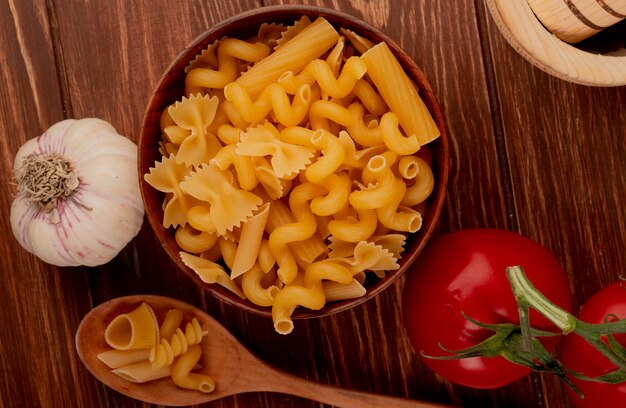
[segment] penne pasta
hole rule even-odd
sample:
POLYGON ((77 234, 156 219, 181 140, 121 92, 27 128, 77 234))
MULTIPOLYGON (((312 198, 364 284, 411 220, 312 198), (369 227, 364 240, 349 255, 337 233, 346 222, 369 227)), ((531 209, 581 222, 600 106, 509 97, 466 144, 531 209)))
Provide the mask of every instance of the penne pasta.
MULTIPOLYGON (((333 220, 333 216, 320 216, 316 214, 316 219, 317 229, 316 234, 320 239, 324 241, 331 235, 328 228, 328 224, 333 220)), ((312 204, 312 211, 314 211, 313 206, 313 201, 312 204)))
POLYGON ((355 279, 352 279, 351 283, 345 284, 329 281, 323 283, 323 290, 327 302, 337 301, 351 299, 362 297, 366 294, 366 290, 364 286, 355 279))
POLYGON ((98 359, 111 368, 114 369, 147 360, 150 352, 150 348, 143 348, 145 349, 122 350, 113 349, 97 354, 98 359))
POLYGON ((227 267, 232 270, 232 266, 233 266, 237 250, 237 242, 230 240, 221 237, 218 241, 219 246, 221 254, 222 254, 222 258, 227 267))
POLYGON ((277 80, 280 75, 287 71, 298 72, 310 61, 320 57, 338 42, 339 35, 329 22, 322 18, 318 18, 291 39, 282 45, 273 53, 256 64, 249 70, 241 75, 236 81, 247 90, 251 97, 257 96, 266 87, 277 80))
POLYGON ((273 268, 275 264, 275 260, 271 252, 269 247, 269 243, 267 239, 262 239, 259 249, 259 254, 258 259, 259 265, 261 269, 264 273, 268 273, 273 268))
POLYGON ((438 137, 441 133, 421 98, 415 85, 404 71, 400 64, 389 48, 386 43, 382 42, 369 49, 361 56, 367 67, 367 74, 392 112, 398 116, 399 122, 407 135, 416 137, 420 145, 424 145, 438 137))
POLYGON ((268 216, 269 216, 270 203, 268 202, 261 206, 256 214, 251 217, 243 224, 239 241, 235 255, 232 264, 230 278, 234 279, 251 269, 257 260, 259 255, 259 251, 268 216))
POLYGON ((113 373, 128 381, 135 383, 144 383, 163 378, 171 377, 171 371, 169 366, 163 367, 154 371, 149 361, 146 360, 141 362, 131 364, 112 370, 113 373))

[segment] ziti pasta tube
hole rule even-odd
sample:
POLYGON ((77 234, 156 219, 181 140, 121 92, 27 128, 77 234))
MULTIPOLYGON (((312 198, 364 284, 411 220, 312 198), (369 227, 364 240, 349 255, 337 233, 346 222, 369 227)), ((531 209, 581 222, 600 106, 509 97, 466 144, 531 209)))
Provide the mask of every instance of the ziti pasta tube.
POLYGON ((317 59, 337 43, 339 39, 339 34, 328 21, 323 18, 319 18, 278 49, 278 50, 262 60, 240 76, 236 81, 246 89, 251 97, 256 97, 269 85, 274 82, 286 71, 296 72, 300 70, 312 60, 317 59))
POLYGON ((367 73, 392 112, 398 116, 400 124, 408 136, 415 135, 421 146, 437 138, 440 134, 436 124, 418 93, 416 86, 407 75, 400 64, 386 44, 382 42, 374 46, 361 56, 367 67, 367 73))

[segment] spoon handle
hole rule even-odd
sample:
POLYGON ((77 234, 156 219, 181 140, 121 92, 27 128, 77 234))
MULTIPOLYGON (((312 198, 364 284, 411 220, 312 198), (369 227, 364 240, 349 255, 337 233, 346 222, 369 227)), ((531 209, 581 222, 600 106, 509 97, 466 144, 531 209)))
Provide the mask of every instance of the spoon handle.
POLYGON ((318 383, 300 378, 284 372, 274 369, 273 371, 274 379, 264 391, 278 392, 301 397, 338 407, 381 408, 379 407, 394 408, 441 408, 445 405, 383 395, 347 389, 318 383))
MULTIPOLYGON (((393 408, 429 408, 442 407, 442 405, 426 402, 365 392, 364 392, 313 383, 309 383, 306 390, 298 395, 309 399, 339 407, 345 407, 378 408, 382 407, 393 408)), ((295 394, 294 390, 290 393, 295 394)))

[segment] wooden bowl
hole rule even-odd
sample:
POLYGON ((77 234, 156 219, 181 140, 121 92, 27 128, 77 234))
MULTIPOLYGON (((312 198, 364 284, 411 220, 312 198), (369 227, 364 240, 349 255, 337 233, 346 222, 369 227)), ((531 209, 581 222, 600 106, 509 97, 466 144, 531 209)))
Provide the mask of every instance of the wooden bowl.
POLYGON ((536 16, 526 0, 513 1, 509 0, 487 0, 487 4, 497 26, 505 38, 516 51, 536 67, 554 76, 570 82, 591 86, 619 86, 626 85, 626 50, 608 54, 598 54, 582 50, 571 44, 562 41, 545 28, 536 16))
POLYGON ((171 259, 198 285, 224 302, 260 315, 271 316, 271 308, 257 306, 247 300, 243 300, 217 284, 206 284, 199 279, 195 272, 182 263, 173 230, 162 226, 163 212, 162 206, 164 195, 145 182, 143 176, 162 158, 158 151, 158 143, 162 138, 159 120, 163 109, 182 97, 184 93, 184 69, 194 57, 212 42, 225 36, 243 38, 254 34, 263 22, 290 23, 307 14, 312 20, 318 16, 322 16, 335 26, 350 29, 374 42, 385 41, 419 89, 420 94, 441 132, 441 136, 429 145, 433 154, 433 170, 435 177, 435 188, 428 201, 428 208, 423 217, 423 227, 409 238, 398 270, 390 272, 384 278, 368 281, 366 296, 357 299, 327 303, 323 309, 314 312, 298 307, 292 318, 318 317, 341 311, 362 303, 378 294, 403 274, 422 250, 431 236, 443 205, 449 170, 448 136, 445 128, 443 114, 431 88, 420 68, 393 41, 371 26, 353 17, 333 10, 304 6, 276 6, 252 10, 228 19, 212 27, 193 41, 170 65, 160 80, 150 100, 144 117, 139 139, 138 164, 140 187, 147 215, 154 232, 171 259))

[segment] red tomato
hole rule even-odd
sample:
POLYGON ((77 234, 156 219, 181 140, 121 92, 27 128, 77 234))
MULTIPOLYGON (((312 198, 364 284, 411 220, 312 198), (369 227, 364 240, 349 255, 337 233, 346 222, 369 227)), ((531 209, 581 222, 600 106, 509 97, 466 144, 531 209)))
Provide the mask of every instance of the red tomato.
MULTIPOLYGON (((463 311, 467 316, 483 323, 520 323, 517 305, 505 273, 506 267, 520 265, 534 286, 557 305, 568 311, 572 309, 572 298, 567 278, 559 262, 548 250, 531 240, 516 233, 493 229, 472 229, 451 233, 432 242, 417 259, 409 272, 403 291, 403 316, 407 333, 417 353, 435 356, 450 355, 439 347, 439 343, 447 349, 460 350, 474 345, 489 337, 493 332, 479 327, 463 318, 463 311)), ((426 365, 445 378, 459 384, 476 388, 495 388, 506 385, 529 374, 531 369, 511 363, 501 356, 493 357, 476 357, 447 361, 422 358, 426 365)), ((554 326, 542 316, 531 309, 530 318, 531 326, 538 329, 555 331, 554 326)), ((543 342, 547 349, 552 349, 557 344, 557 337, 543 342)))
MULTIPOLYGON (((561 347, 561 363, 575 371, 590 377, 595 377, 615 370, 616 366, 608 360, 592 346, 576 334, 570 334, 564 338, 561 347)), ((588 323, 603 323, 606 315, 613 314, 620 319, 626 318, 626 283, 616 283, 599 291, 584 304, 577 318, 588 323)), ((569 389, 571 398, 578 407, 609 407, 626 406, 626 383, 614 384, 598 383, 573 379, 574 383, 580 388, 586 398, 582 399, 569 389)), ((626 345, 626 335, 616 335, 616 339, 623 345, 626 345)))

